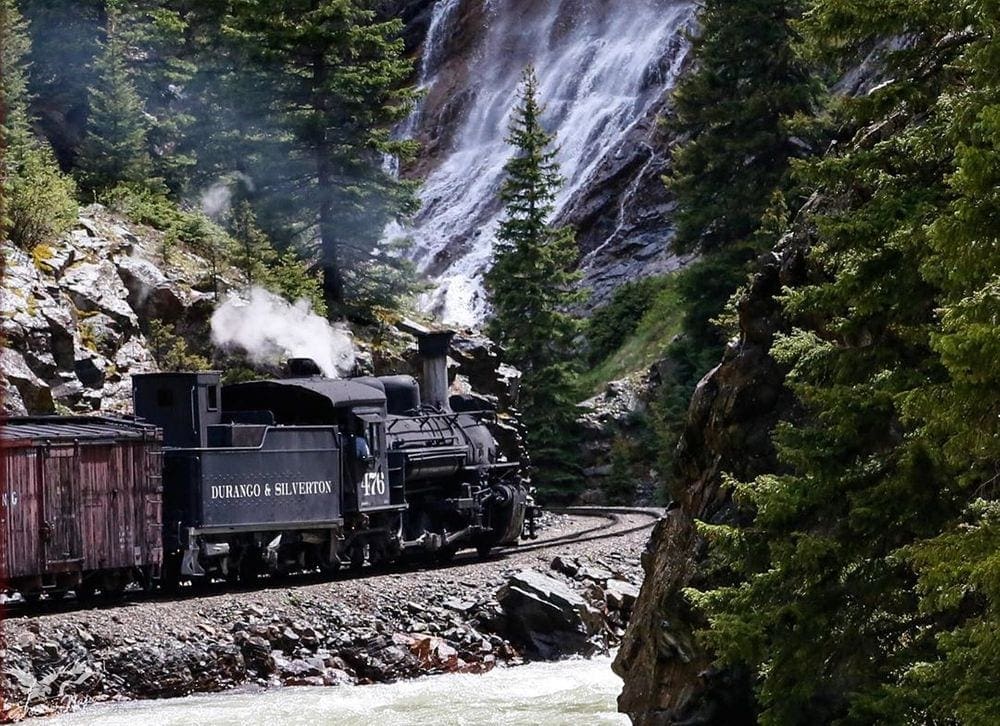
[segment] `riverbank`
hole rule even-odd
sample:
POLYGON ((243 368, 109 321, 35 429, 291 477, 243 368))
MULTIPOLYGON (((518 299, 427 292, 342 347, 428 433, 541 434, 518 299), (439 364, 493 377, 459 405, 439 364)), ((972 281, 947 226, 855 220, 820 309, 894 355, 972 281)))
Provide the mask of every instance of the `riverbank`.
MULTIPOLYGON (((143 600, 117 606, 14 618, 4 622, 3 682, 4 704, 0 718, 6 721, 61 712, 98 702, 172 697, 244 687, 329 686, 391 682, 436 673, 483 673, 501 664, 605 653, 618 644, 643 574, 638 560, 649 532, 645 529, 592 541, 506 554, 484 562, 468 556, 448 566, 322 582, 274 584, 259 590, 210 592, 175 600, 143 600)), ((593 519, 567 516, 554 526, 569 533, 593 526, 593 519)), ((622 517, 620 531, 635 527, 641 518, 622 517)))
POLYGON ((162 726, 252 726, 262 724, 308 724, 312 726, 466 726, 470 724, 503 724, 507 726, 580 726, 627 726, 629 718, 617 712, 616 700, 623 683, 612 671, 609 656, 530 664, 513 668, 500 667, 485 675, 447 674, 383 685, 331 688, 304 688, 255 690, 163 700, 99 705, 45 720, 49 726, 129 726, 152 723, 162 726))

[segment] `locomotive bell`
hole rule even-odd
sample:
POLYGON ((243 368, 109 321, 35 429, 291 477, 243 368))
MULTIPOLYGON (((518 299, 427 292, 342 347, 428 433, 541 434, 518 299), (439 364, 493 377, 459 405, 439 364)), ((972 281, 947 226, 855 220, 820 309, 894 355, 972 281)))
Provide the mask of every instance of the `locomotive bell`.
POLYGON ((418 335, 418 349, 423 361, 423 384, 421 388, 423 404, 441 409, 446 412, 450 412, 449 397, 449 385, 447 363, 448 353, 455 331, 426 332, 418 335))

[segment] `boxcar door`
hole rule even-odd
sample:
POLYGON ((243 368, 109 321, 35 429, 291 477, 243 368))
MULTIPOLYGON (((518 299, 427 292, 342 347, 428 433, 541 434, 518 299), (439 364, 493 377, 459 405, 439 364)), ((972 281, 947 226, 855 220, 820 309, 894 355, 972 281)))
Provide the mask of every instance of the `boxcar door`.
POLYGON ((82 561, 82 535, 79 514, 81 504, 78 500, 78 459, 75 447, 61 447, 47 450, 41 459, 43 498, 41 537, 47 566, 77 563, 82 561))

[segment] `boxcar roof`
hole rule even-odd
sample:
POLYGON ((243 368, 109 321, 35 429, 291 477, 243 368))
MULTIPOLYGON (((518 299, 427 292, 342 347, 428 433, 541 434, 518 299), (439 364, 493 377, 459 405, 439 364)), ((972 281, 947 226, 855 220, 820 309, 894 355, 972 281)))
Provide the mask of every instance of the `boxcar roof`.
POLYGON ((0 442, 22 442, 28 440, 76 440, 139 439, 150 436, 155 430, 153 426, 132 421, 107 417, 41 416, 37 417, 20 417, 0 418, 0 442))

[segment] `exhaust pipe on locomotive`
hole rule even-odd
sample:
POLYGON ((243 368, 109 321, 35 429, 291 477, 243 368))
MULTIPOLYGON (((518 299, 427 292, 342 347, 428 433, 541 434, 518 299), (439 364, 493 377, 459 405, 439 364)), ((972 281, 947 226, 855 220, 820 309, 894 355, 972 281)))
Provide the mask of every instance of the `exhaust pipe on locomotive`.
POLYGON ((450 414, 449 388, 447 357, 455 331, 442 331, 440 332, 422 332, 417 335, 419 352, 423 362, 423 384, 421 388, 422 400, 423 405, 437 408, 450 414))

